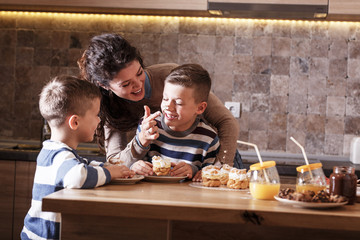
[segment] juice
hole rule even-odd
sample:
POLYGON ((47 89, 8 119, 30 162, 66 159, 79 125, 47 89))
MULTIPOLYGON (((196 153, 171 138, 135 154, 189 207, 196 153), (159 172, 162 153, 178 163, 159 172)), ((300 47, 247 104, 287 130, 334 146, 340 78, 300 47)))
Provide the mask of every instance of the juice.
POLYGON ((249 186, 252 197, 256 199, 266 199, 270 200, 275 198, 273 197, 278 194, 280 189, 280 183, 275 184, 269 183, 262 183, 250 182, 249 186))
POLYGON ((296 192, 304 192, 310 190, 308 191, 312 191, 316 193, 322 190, 325 190, 326 188, 326 186, 320 185, 309 184, 305 184, 301 185, 297 184, 296 187, 296 192))

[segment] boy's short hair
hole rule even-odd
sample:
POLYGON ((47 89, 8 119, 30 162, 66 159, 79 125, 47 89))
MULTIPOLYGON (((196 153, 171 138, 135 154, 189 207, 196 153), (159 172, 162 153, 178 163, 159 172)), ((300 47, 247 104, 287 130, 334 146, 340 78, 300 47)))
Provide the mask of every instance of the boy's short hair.
POLYGON ((208 100, 209 93, 211 88, 211 79, 208 72, 199 64, 184 64, 173 69, 167 77, 166 77, 165 81, 170 83, 175 84, 194 89, 194 98, 196 103, 205 102, 208 100))
POLYGON ((83 116, 90 107, 90 101, 100 97, 101 100, 101 94, 98 88, 93 84, 87 81, 71 76, 64 76, 55 77, 44 86, 40 94, 39 106, 40 112, 44 119, 54 126, 59 126, 63 124, 67 116, 75 114, 83 116))

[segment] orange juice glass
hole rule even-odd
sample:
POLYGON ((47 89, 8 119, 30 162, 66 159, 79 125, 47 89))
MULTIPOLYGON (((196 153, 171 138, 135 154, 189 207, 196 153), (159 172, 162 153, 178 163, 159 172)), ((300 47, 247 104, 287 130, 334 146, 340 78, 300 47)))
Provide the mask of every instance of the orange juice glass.
POLYGON ((265 161, 267 162, 257 163, 250 166, 251 174, 250 182, 249 186, 252 197, 256 199, 269 200, 274 199, 274 196, 278 194, 280 189, 280 179, 276 167, 276 161, 265 161))
POLYGON ((320 163, 312 163, 314 164, 304 165, 300 166, 296 168, 297 170, 297 177, 296 190, 297 192, 314 191, 316 194, 318 191, 325 190, 326 188, 326 181, 324 173, 322 168, 322 164, 320 163))

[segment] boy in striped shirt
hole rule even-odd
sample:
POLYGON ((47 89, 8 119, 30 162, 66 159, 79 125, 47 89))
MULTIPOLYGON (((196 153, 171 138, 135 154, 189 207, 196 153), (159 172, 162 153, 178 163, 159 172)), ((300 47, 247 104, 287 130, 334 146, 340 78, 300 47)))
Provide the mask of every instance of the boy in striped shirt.
POLYGON ((134 172, 145 175, 153 175, 151 160, 152 156, 160 156, 171 160, 173 168, 169 174, 173 176, 185 176, 191 178, 200 170, 205 166, 215 163, 215 159, 220 145, 217 132, 202 119, 201 114, 206 110, 208 97, 211 87, 211 80, 208 72, 198 64, 185 64, 174 69, 165 80, 163 95, 161 106, 162 114, 158 113, 150 114, 149 108, 145 105, 145 114, 141 124, 138 127, 136 138, 137 143, 141 148, 132 148, 133 158, 144 159, 135 162, 131 167, 134 172))
POLYGON ((31 207, 25 217, 23 229, 21 233, 21 239, 60 239, 60 227, 61 215, 57 213, 42 211, 42 198, 50 194, 65 188, 92 188, 100 186, 110 182, 112 178, 123 177, 131 177, 135 174, 124 166, 118 166, 110 165, 106 166, 101 162, 88 160, 79 156, 75 150, 80 142, 89 142, 93 140, 94 133, 100 120, 98 116, 100 108, 100 103, 101 95, 98 88, 89 82, 68 76, 62 76, 55 78, 44 87, 40 95, 39 107, 41 114, 48 123, 51 129, 51 139, 43 142, 43 146, 37 158, 37 163, 33 186, 31 207))

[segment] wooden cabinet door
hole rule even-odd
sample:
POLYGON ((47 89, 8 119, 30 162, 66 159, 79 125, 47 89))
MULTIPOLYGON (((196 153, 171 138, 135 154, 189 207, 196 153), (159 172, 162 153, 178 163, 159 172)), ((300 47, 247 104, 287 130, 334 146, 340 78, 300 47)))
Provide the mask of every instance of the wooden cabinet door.
POLYGON ((11 161, 1 160, 0 163, 0 238, 5 240, 6 239, 12 239, 12 233, 13 211, 14 187, 15 175, 15 161, 11 161))
POLYGON ((358 0, 329 0, 329 9, 328 11, 329 15, 360 15, 360 1, 358 0))
POLYGON ((1 4, 18 5, 46 6, 74 7, 85 7, 116 8, 139 9, 158 9, 181 10, 206 10, 207 6, 207 0, 178 0, 174 1, 164 0, 151 0, 153 1, 145 0, 107 0, 103 1, 95 0, 64 0, 60 1, 46 0, 1 0, 1 4))
POLYGON ((15 188, 14 211, 14 216, 13 239, 20 239, 20 233, 23 227, 25 217, 31 205, 32 193, 32 189, 34 178, 35 171, 36 167, 36 162, 30 161, 16 161, 16 169, 15 188))

